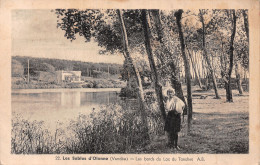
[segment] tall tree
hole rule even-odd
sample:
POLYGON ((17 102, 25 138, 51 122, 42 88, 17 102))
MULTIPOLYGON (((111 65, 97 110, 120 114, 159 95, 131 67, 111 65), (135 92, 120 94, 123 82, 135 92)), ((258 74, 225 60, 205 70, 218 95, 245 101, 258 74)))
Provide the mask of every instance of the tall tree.
POLYGON ((240 95, 244 94, 243 93, 242 85, 241 78, 241 66, 238 60, 235 60, 235 67, 236 81, 238 90, 240 95))
POLYGON ((225 80, 226 96, 226 101, 229 102, 233 102, 232 92, 231 85, 231 76, 233 68, 234 58, 234 42, 236 31, 236 22, 237 18, 236 17, 236 13, 234 9, 232 11, 231 9, 232 26, 231 36, 229 50, 229 63, 230 63, 228 72, 225 76, 224 82, 225 80))
POLYGON ((144 95, 141 78, 139 72, 136 67, 130 54, 129 51, 128 39, 124 22, 123 18, 122 13, 119 9, 117 9, 117 13, 120 21, 122 32, 124 47, 125 58, 128 60, 126 60, 129 64, 129 66, 132 66, 132 69, 134 73, 134 75, 137 81, 138 91, 138 97, 140 101, 140 109, 142 120, 143 125, 145 130, 144 129, 145 138, 148 142, 149 141, 148 126, 147 120, 147 116, 145 110, 145 104, 144 95))
POLYGON ((184 38, 183 34, 181 21, 182 17, 183 10, 179 9, 181 10, 176 11, 174 15, 176 18, 177 25, 178 27, 179 37, 181 48, 182 57, 184 62, 185 70, 185 75, 187 83, 187 95, 188 109, 187 113, 188 117, 188 133, 189 133, 191 128, 192 112, 192 101, 191 88, 191 84, 190 69, 189 62, 187 57, 185 53, 185 47, 184 38))
MULTIPOLYGON (((237 34, 234 40, 234 45, 235 57, 234 59, 235 65, 236 81, 239 93, 241 96, 243 93, 243 89, 241 83, 242 67, 244 67, 244 70, 248 69, 249 57, 249 38, 248 17, 247 10, 240 9, 242 10, 237 10, 237 14, 236 14, 238 18, 237 19, 237 34)), ((246 89, 248 88, 248 84, 246 81, 246 89)))
POLYGON ((206 49, 205 40, 205 24, 202 10, 198 10, 200 11, 200 20, 202 24, 202 36, 203 34, 202 38, 203 54, 209 68, 209 69, 211 76, 212 80, 215 93, 215 97, 216 99, 220 99, 220 97, 218 93, 217 84, 215 75, 213 67, 211 63, 206 49))
POLYGON ((233 67, 235 67, 236 82, 240 95, 243 92, 241 84, 241 67, 246 68, 248 67, 248 63, 249 51, 248 46, 247 35, 244 26, 243 14, 243 10, 239 10, 235 11, 235 19, 233 14, 233 10, 213 10, 213 17, 214 33, 213 38, 214 46, 220 61, 220 70, 223 81, 224 80, 227 97, 228 102, 233 102, 231 89, 229 89, 229 76, 230 72, 232 73, 233 67))
POLYGON ((166 120, 166 114, 163 100, 162 87, 159 82, 159 78, 157 73, 157 69, 155 65, 154 57, 152 53, 151 43, 150 38, 151 40, 151 27, 150 18, 148 13, 147 10, 144 9, 140 12, 142 12, 142 21, 144 30, 144 34, 145 40, 144 39, 147 54, 148 56, 149 63, 150 65, 151 71, 153 78, 155 87, 155 91, 156 93, 159 106, 161 112, 164 120, 166 120))

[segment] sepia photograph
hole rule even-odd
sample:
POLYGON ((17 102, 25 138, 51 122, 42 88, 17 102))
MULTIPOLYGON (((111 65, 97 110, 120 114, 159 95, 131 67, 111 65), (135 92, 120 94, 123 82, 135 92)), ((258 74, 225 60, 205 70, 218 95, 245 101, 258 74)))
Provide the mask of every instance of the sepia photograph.
POLYGON ((170 10, 160 9, 92 9, 54 8, 52 9, 15 9, 11 11, 11 126, 10 150, 12 155, 51 154, 249 154, 249 92, 250 84, 249 60, 251 56, 249 52, 249 9, 174 9, 170 10))

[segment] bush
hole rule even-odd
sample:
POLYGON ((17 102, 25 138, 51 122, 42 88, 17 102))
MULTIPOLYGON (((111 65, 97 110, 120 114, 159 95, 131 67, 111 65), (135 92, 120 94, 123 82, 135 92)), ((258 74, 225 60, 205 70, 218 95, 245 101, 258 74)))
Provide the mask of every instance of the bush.
POLYGON ((65 84, 61 87, 70 88, 80 88, 83 86, 79 83, 67 83, 69 84, 65 84))
MULTIPOLYGON (((50 153, 54 154, 59 153, 64 153, 68 154, 75 153, 79 154, 82 153, 101 153, 105 154, 112 153, 129 153, 137 150, 145 145, 144 128, 141 122, 141 118, 139 112, 131 110, 125 110, 119 105, 111 104, 100 108, 100 110, 94 110, 88 115, 79 115, 76 120, 72 120, 67 128, 59 129, 56 130, 55 135, 53 135, 46 129, 44 129, 44 122, 31 122, 17 118, 12 123, 12 153, 19 154, 32 154, 37 153, 46 154, 50 153)), ((155 134, 161 134, 163 131, 163 123, 160 118, 158 113, 154 110, 150 110, 147 117, 148 118, 149 132, 151 136, 155 134)))
POLYGON ((127 87, 123 88, 122 87, 119 95, 121 97, 133 98, 137 98, 137 91, 132 89, 130 89, 127 87))
POLYGON ((125 83, 120 81, 111 80, 101 79, 95 79, 91 80, 86 80, 85 83, 87 83, 81 86, 84 88, 121 88, 125 86, 125 83))
POLYGON ((67 145, 69 153, 125 153, 132 149, 142 145, 143 141, 143 129, 145 129, 141 126, 141 121, 140 116, 133 113, 129 113, 128 111, 124 111, 120 106, 116 105, 111 105, 102 108, 99 112, 93 111, 90 116, 82 115, 79 116, 76 121, 71 122, 70 128, 75 136, 67 141, 71 142, 67 145))

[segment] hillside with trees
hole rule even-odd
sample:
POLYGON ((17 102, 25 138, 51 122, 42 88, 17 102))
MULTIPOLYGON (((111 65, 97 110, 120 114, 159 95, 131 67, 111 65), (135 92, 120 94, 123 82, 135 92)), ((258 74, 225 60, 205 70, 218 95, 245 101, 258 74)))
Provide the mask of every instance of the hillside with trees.
MULTIPOLYGON (((82 72, 82 76, 91 77, 95 76, 96 71, 97 72, 105 72, 110 74, 113 75, 119 74, 121 69, 122 69, 122 65, 119 64, 101 63, 84 62, 80 61, 64 60, 59 59, 41 58, 28 57, 18 56, 13 56, 12 58, 12 62, 16 64, 18 62, 25 68, 23 76, 27 74, 28 60, 30 60, 30 74, 34 75, 38 71, 56 71, 60 70, 73 71, 80 71, 82 72)), ((16 71, 14 68, 12 71, 13 75, 17 75, 16 71)))
POLYGON ((58 88, 65 87, 72 88, 77 87, 75 88, 83 87, 90 88, 123 87, 124 83, 121 79, 122 65, 118 64, 104 63, 96 63, 86 62, 67 60, 56 59, 42 58, 26 57, 18 56, 12 56, 12 87, 15 88, 58 88), (84 83, 80 84, 67 84, 63 86, 57 84, 53 81, 53 77, 48 75, 49 72, 54 76, 55 71, 62 71, 60 70, 67 71, 81 71, 81 78, 84 83), (42 75, 49 76, 48 81, 41 81, 42 75), (28 59, 29 61, 29 80, 28 80, 28 59))

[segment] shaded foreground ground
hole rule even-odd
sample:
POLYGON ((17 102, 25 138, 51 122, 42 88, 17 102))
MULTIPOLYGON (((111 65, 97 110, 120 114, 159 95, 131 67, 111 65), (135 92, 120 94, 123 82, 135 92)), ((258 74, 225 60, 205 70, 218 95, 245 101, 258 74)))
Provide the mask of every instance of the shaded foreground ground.
POLYGON ((249 97, 247 92, 244 96, 240 96, 234 91, 234 103, 225 103, 225 97, 223 89, 221 92, 222 96, 222 100, 214 99, 213 100, 213 96, 208 93, 208 97, 205 99, 193 99, 193 117, 191 133, 188 136, 187 133, 186 117, 181 131, 179 134, 179 145, 181 149, 180 151, 177 151, 168 147, 167 144, 167 139, 165 135, 163 136, 154 137, 151 144, 141 151, 141 153, 189 153, 193 154, 200 153, 248 153, 249 149, 249 97))

